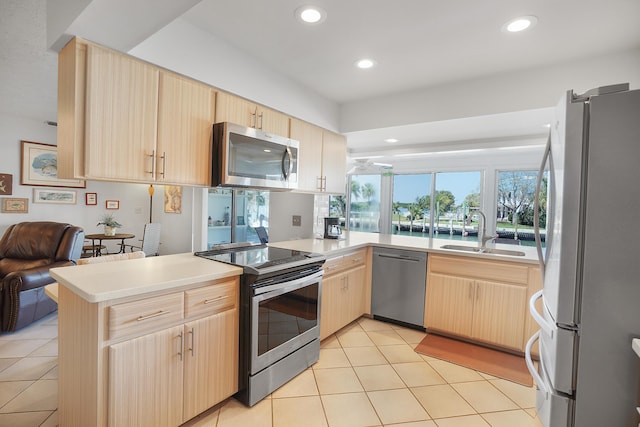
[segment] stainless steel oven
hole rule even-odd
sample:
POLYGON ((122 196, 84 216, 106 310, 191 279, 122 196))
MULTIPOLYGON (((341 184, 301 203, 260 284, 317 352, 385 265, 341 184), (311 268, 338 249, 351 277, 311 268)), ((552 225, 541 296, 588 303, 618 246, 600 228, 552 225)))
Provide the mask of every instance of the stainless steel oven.
POLYGON ((261 245, 234 244, 207 251, 195 253, 199 256, 243 267, 240 292, 240 331, 239 390, 235 397, 247 405, 252 406, 316 362, 319 357, 319 321, 324 257, 316 254, 261 245))

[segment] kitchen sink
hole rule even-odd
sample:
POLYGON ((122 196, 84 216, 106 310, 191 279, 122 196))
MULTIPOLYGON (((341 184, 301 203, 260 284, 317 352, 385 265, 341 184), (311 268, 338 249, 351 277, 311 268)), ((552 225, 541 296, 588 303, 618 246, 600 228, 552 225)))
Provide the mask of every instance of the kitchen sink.
POLYGON ((484 248, 468 246, 458 245, 450 245, 448 244, 441 246, 441 249, 445 249, 456 250, 479 253, 493 254, 498 255, 521 256, 525 256, 525 252, 510 250, 491 248, 484 248))

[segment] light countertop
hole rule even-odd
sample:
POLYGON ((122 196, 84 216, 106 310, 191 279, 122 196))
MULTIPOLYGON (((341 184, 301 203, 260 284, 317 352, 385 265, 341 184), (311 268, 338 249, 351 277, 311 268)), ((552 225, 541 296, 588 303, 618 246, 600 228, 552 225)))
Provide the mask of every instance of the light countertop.
POLYGON ((327 255, 337 255, 341 252, 371 245, 382 247, 392 247, 400 249, 414 250, 451 255, 455 255, 488 259, 535 264, 539 263, 535 247, 521 246, 502 244, 487 244, 487 248, 492 248, 524 252, 525 256, 518 256, 502 255, 446 249, 441 249, 443 245, 454 245, 470 247, 478 247, 478 242, 468 242, 445 239, 416 237, 401 235, 355 232, 343 232, 344 239, 327 239, 317 238, 294 240, 271 243, 268 245, 289 249, 312 252, 327 255))
MULTIPOLYGON (((189 253, 178 254, 58 268, 50 269, 51 276, 63 285, 87 301, 93 303, 170 289, 189 284, 235 276, 242 274, 242 268, 201 258, 189 253)), ((342 240, 316 238, 276 242, 268 245, 289 249, 318 253, 328 256, 337 255, 350 250, 369 246, 390 247, 460 256, 533 264, 537 264, 537 254, 535 248, 502 244, 486 246, 502 249, 522 251, 526 256, 510 256, 441 249, 442 245, 451 244, 473 247, 478 243, 385 234, 354 232, 345 232, 342 240)))
POLYGON ((191 253, 179 254, 117 261, 66 267, 54 268, 50 270, 51 276, 67 288, 87 301, 92 303, 111 300, 124 297, 169 289, 198 282, 218 279, 235 276, 242 274, 242 268, 209 260, 195 256, 191 253))

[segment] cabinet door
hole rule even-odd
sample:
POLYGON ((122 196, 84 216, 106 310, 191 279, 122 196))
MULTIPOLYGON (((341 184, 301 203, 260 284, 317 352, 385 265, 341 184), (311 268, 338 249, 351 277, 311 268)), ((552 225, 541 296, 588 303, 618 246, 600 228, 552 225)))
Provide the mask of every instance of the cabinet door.
POLYGON ((341 135, 326 131, 323 131, 322 173, 323 179, 325 179, 324 190, 329 193, 336 194, 344 194, 346 183, 346 158, 347 152, 346 139, 341 135))
POLYGON ((236 308, 202 319, 185 324, 184 413, 183 423, 235 393, 238 389, 238 312, 236 308))
POLYGON ((272 133, 280 136, 289 137, 289 116, 274 110, 262 106, 258 106, 257 110, 256 127, 257 128, 265 132, 272 133))
POLYGON ((425 316, 425 328, 437 330, 461 336, 469 337, 471 333, 471 323, 473 318, 475 287, 474 281, 469 279, 432 273, 428 276, 426 297, 425 316))
POLYGON ((156 155, 157 180, 168 183, 209 186, 211 179, 210 165, 211 161, 211 140, 212 126, 214 122, 215 100, 215 93, 212 88, 181 76, 164 71, 160 73, 158 119, 158 133, 156 155))
POLYGON ((291 118, 291 122, 289 138, 299 141, 300 145, 298 163, 299 167, 298 182, 298 189, 305 191, 319 191, 319 180, 322 174, 321 163, 317 160, 322 158, 322 151, 323 147, 322 140, 323 130, 318 127, 300 120, 291 118))
POLYGON ((91 178, 136 181, 153 181, 151 152, 155 149, 157 129, 158 85, 158 70, 149 64, 103 48, 89 44, 87 51, 86 111, 85 148, 85 176, 91 178))
POLYGON ((476 302, 473 314, 473 326, 472 337, 485 342, 515 349, 521 350, 524 336, 525 315, 527 308, 527 288, 522 286, 484 281, 476 281, 476 302))
POLYGON ((347 295, 345 299, 348 305, 346 312, 348 313, 347 324, 357 319, 365 313, 366 309, 366 286, 365 282, 366 270, 365 266, 360 266, 347 272, 347 295))
POLYGON ((341 323, 344 316, 343 312, 344 305, 343 298, 343 288, 345 284, 346 276, 343 274, 335 274, 324 278, 322 284, 321 310, 320 329, 320 338, 321 340, 331 335, 341 328, 341 323))
POLYGON ((112 427, 130 426, 171 427, 182 424, 183 379, 182 325, 110 346, 109 351, 109 400, 108 425, 112 427))
POLYGON ((248 127, 256 127, 257 117, 257 105, 245 99, 226 92, 218 92, 216 97, 215 120, 216 123, 223 122, 229 122, 248 127))

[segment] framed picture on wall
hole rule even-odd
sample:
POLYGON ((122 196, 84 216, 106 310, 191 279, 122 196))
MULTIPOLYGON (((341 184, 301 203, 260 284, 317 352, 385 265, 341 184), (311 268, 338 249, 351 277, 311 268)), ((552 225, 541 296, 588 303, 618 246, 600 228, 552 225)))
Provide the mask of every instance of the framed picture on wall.
POLYGON ((28 198, 2 198, 2 213, 28 213, 28 198))
POLYGON ((106 200, 106 209, 116 210, 119 209, 119 200, 106 200))
POLYGON ((73 190, 43 189, 34 189, 33 196, 33 203, 68 204, 76 204, 77 192, 73 190))
POLYGON ((59 179, 57 175, 58 158, 57 155, 57 146, 48 144, 26 141, 21 141, 22 146, 21 155, 21 184, 26 185, 60 187, 68 187, 85 188, 87 183, 83 180, 59 179))
POLYGON ((12 195, 12 181, 13 177, 12 174, 8 174, 0 173, 0 195, 12 195))
POLYGON ((97 205, 97 193, 85 193, 85 204, 88 205, 97 205))

